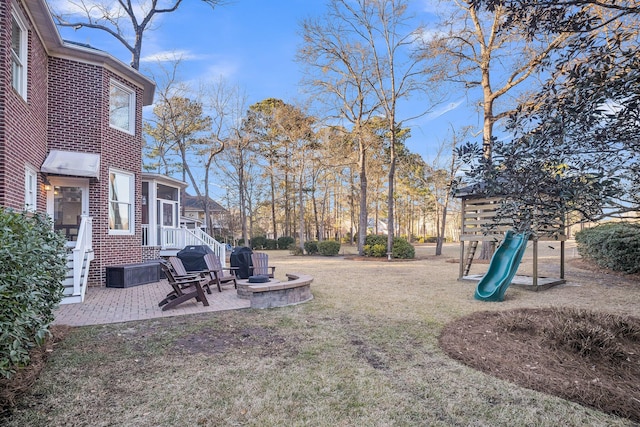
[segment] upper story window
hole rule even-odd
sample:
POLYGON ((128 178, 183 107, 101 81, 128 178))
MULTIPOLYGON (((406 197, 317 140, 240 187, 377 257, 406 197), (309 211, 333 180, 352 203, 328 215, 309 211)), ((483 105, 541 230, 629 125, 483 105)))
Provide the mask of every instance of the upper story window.
POLYGON ((35 211, 37 206, 37 174, 35 170, 27 166, 25 169, 25 210, 31 211, 35 211))
POLYGON ((27 75, 28 33, 27 28, 19 13, 14 9, 12 12, 11 50, 12 66, 12 86, 26 101, 27 95, 27 75))
POLYGON ((135 178, 133 174, 125 172, 110 170, 109 175, 109 234, 132 234, 135 232, 134 225, 134 180, 135 178))
POLYGON ((112 80, 110 83, 109 106, 109 122, 111 127, 118 129, 131 134, 135 134, 135 92, 129 88, 112 80))

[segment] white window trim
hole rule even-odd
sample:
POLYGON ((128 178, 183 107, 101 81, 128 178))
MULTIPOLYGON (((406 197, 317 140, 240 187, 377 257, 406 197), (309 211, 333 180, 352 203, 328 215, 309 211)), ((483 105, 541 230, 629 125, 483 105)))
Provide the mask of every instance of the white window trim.
POLYGON ((111 113, 110 109, 111 103, 111 99, 109 99, 109 115, 108 119, 110 127, 124 132, 135 136, 136 122, 136 97, 135 90, 115 80, 110 79, 109 94, 111 93, 111 87, 114 86, 123 91, 129 93, 129 128, 125 128, 115 125, 111 123, 111 113))
MULTIPOLYGON (((129 183, 130 188, 129 188, 131 200, 129 202, 130 207, 129 218, 129 230, 115 230, 111 229, 109 224, 107 224, 109 235, 131 235, 135 234, 135 174, 124 170, 109 168, 109 178, 112 173, 128 176, 130 178, 129 183)), ((111 187, 109 187, 108 200, 108 213, 110 209, 112 201, 111 196, 111 187)), ((122 201, 118 201, 118 203, 123 203, 122 201)), ((108 223, 109 221, 109 214, 108 216, 108 223)))
POLYGON ((38 184, 37 173, 35 169, 29 166, 25 166, 25 203, 24 210, 34 212, 37 210, 37 204, 38 184))
POLYGON ((26 102, 27 98, 28 60, 28 29, 25 23, 25 20, 15 4, 14 4, 11 12, 12 20, 15 20, 21 30, 20 39, 20 52, 18 52, 19 56, 17 57, 11 47, 11 58, 12 68, 11 72, 12 78, 12 86, 26 102), (14 61, 19 63, 21 67, 17 89, 13 84, 13 63, 14 61))

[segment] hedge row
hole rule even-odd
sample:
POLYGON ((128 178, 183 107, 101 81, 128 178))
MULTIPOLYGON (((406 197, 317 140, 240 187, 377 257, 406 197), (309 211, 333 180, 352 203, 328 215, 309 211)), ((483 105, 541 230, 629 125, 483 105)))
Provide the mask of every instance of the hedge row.
POLYGON ((335 240, 325 240, 320 242, 316 241, 306 241, 304 244, 304 251, 309 255, 320 254, 326 256, 334 256, 339 254, 341 243, 335 240))
POLYGON ((9 379, 17 368, 28 365, 30 360, 29 353, 34 346, 42 344, 48 333, 48 329, 54 318, 53 311, 61 300, 63 291, 62 282, 66 274, 65 245, 65 238, 54 232, 50 219, 45 215, 26 213, 17 213, 0 207, 0 263, 1 267, 0 272, 0 375, 9 379))
POLYGON ((625 222, 611 222, 577 232, 575 237, 579 254, 584 258, 589 260, 604 268, 631 274, 640 272, 640 224, 625 222))
MULTIPOLYGON (((295 239, 288 236, 284 236, 277 239, 269 239, 264 236, 256 236, 250 240, 251 245, 251 249, 264 250, 289 249, 291 245, 295 243, 295 239)), ((244 242, 240 241, 239 244, 244 242)))

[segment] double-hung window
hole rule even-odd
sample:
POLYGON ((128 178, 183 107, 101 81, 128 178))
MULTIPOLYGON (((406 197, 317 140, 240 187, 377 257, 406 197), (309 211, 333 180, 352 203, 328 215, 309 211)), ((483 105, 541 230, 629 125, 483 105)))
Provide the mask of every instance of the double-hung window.
POLYGON ((131 89, 111 79, 110 85, 109 102, 109 120, 110 126, 133 135, 135 134, 135 92, 131 89))
POLYGON ((35 170, 30 167, 25 167, 25 210, 31 211, 35 211, 37 206, 37 174, 35 170))
POLYGON ((135 180, 135 176, 131 173, 114 170, 110 170, 109 175, 109 234, 134 234, 135 230, 134 225, 134 201, 135 189, 134 184, 135 180))
POLYGON ((11 50, 12 72, 12 86, 26 101, 27 95, 27 65, 28 43, 28 31, 23 19, 18 11, 14 9, 11 15, 11 50))

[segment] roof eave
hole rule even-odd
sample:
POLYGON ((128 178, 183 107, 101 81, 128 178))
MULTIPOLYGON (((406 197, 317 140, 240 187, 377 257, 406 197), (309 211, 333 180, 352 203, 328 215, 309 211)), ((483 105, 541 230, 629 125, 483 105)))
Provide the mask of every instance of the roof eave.
POLYGON ((61 38, 52 16, 46 3, 42 0, 24 0, 28 11, 35 24, 35 30, 42 41, 50 56, 70 59, 85 63, 101 65, 128 80, 136 84, 144 90, 143 105, 152 105, 155 89, 155 83, 135 69, 125 64, 108 53, 65 43, 61 38))

